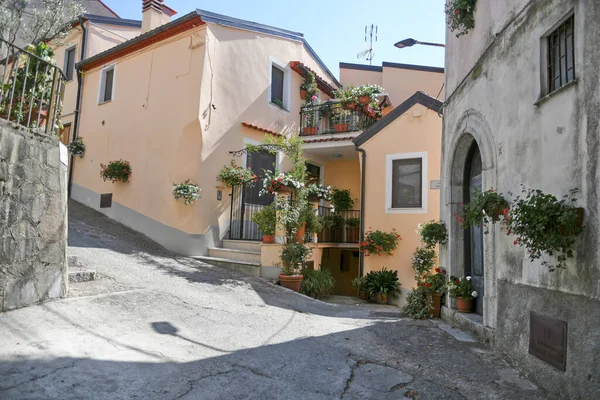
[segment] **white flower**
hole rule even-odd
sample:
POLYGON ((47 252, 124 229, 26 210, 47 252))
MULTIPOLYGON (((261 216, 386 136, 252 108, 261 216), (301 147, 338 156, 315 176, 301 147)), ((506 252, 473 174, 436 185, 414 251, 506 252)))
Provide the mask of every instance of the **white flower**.
POLYGON ((471 294, 473 298, 474 296, 474 298, 478 296, 478 293, 475 291, 474 290, 471 294))
POLYGON ((466 279, 469 281, 472 279, 471 276, 467 276, 466 279))

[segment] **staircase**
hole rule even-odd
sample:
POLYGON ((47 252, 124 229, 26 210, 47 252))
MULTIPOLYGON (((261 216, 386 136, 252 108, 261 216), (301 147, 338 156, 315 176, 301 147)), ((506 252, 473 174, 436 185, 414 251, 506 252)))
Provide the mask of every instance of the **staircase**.
POLYGON ((261 274, 260 262, 261 258, 261 242, 255 241, 231 240, 223 240, 223 247, 219 248, 209 248, 209 252, 208 256, 195 256, 194 258, 210 264, 224 267, 236 270, 245 274, 259 277, 261 274))

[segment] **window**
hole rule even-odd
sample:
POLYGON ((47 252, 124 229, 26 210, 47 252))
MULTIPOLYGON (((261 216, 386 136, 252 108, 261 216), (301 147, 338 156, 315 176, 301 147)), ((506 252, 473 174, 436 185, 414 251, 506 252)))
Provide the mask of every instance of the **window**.
POLYGON ((277 103, 284 104, 284 82, 285 72, 277 66, 272 65, 271 90, 271 97, 270 101, 273 103, 277 103))
POLYGON ((114 96, 114 85, 115 67, 111 66, 106 68, 101 71, 101 77, 99 99, 99 104, 112 101, 114 96))
POLYGON ((75 61, 76 53, 76 49, 77 48, 74 47, 67 49, 65 53, 65 58, 64 71, 68 82, 69 81, 73 80, 74 75, 75 61))
POLYGON ((427 197, 428 189, 427 184, 428 180, 427 173, 427 152, 420 152, 416 153, 404 153, 391 155, 387 155, 386 160, 386 213, 427 213, 427 197))
POLYGON ((548 94, 564 86, 575 79, 574 44, 574 16, 571 16, 565 21, 547 37, 547 52, 548 94))

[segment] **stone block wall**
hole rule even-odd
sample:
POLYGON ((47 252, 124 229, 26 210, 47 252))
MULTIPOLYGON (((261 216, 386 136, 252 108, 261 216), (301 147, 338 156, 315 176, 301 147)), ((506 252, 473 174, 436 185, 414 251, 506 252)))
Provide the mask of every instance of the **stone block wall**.
POLYGON ((61 163, 58 138, 35 133, 0 119, 0 311, 10 310, 46 300, 65 296, 67 291, 67 260, 66 256, 67 236, 67 166, 61 163))

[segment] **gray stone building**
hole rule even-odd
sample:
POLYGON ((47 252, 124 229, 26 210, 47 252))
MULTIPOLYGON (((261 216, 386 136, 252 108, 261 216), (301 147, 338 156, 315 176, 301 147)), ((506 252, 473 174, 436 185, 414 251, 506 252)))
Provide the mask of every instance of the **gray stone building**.
MULTIPOLYGON (((440 262, 454 275, 472 275, 479 292, 477 311, 481 318, 471 316, 468 322, 538 382, 561 398, 600 399, 600 225, 599 214, 600 96, 600 0, 478 0, 475 14, 475 29, 458 39, 451 31, 447 32, 442 179, 442 218, 450 228, 449 242, 441 249, 440 262), (580 189, 576 205, 585 209, 584 232, 578 236, 576 256, 568 260, 566 268, 551 272, 542 263, 545 258, 531 263, 524 248, 513 244, 515 239, 496 223, 486 236, 476 229, 464 230, 454 215, 469 198, 471 190, 495 188, 511 200, 509 193, 520 193, 522 185, 561 197, 574 188, 580 189)), ((450 318, 466 318, 453 314, 453 303, 443 313, 450 318)))

